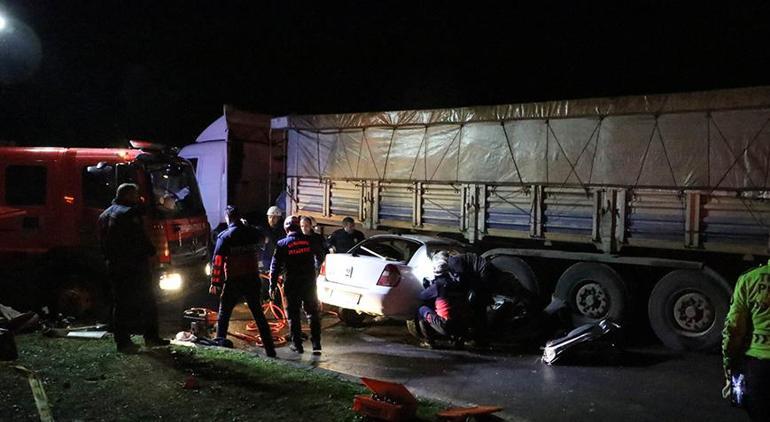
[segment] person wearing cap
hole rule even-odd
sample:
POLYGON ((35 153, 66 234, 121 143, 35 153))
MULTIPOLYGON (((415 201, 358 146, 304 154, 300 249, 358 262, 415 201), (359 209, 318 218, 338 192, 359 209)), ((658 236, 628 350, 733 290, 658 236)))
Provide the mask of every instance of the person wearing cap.
POLYGON ((262 229, 265 237, 265 246, 262 255, 261 261, 265 272, 269 269, 270 262, 272 258, 276 243, 287 235, 286 234, 282 226, 283 218, 283 210, 276 206, 271 206, 266 213, 267 221, 267 226, 262 229))
POLYGON ((723 397, 729 397, 733 386, 731 382, 732 376, 741 373, 745 376, 745 408, 751 420, 759 421, 770 419, 770 261, 769 263, 742 274, 736 283, 730 307, 724 324, 722 350, 723 354, 723 367, 727 384, 723 391, 723 397))
POLYGON ((314 230, 315 225, 312 218, 307 216, 302 216, 300 219, 300 225, 302 233, 309 238, 312 247, 316 258, 315 264, 316 268, 316 273, 319 271, 325 257, 328 249, 325 244, 325 240, 322 235, 318 234, 314 230))
POLYGON ((245 299, 259 330, 267 356, 272 357, 276 356, 274 344, 270 328, 262 309, 261 298, 261 283, 259 278, 258 261, 260 246, 263 242, 263 236, 259 230, 243 223, 239 212, 234 206, 228 206, 225 211, 228 228, 218 236, 213 256, 213 261, 209 294, 220 296, 220 302, 217 326, 217 342, 223 344, 226 340, 229 322, 234 307, 241 299, 245 299))
POLYGON ((346 253, 354 246, 365 239, 365 235, 360 231, 355 229, 355 221, 350 217, 345 217, 342 221, 342 228, 337 230, 330 235, 328 242, 329 250, 333 253, 346 253))
POLYGON ((271 296, 275 301, 279 275, 283 275, 283 288, 286 299, 286 310, 289 318, 291 338, 291 350, 300 353, 304 353, 300 314, 300 307, 304 308, 304 312, 308 315, 311 333, 310 337, 313 349, 313 354, 317 355, 321 353, 319 303, 316 290, 316 283, 315 260, 319 258, 313 248, 310 239, 301 232, 299 217, 289 215, 284 222, 286 237, 278 241, 270 266, 270 288, 271 296))
POLYGON ((452 338, 456 347, 461 347, 463 343, 461 337, 466 333, 467 329, 464 319, 469 314, 468 307, 468 289, 462 282, 449 271, 449 254, 445 251, 438 251, 433 254, 432 261, 434 276, 433 280, 424 280, 422 285, 426 288, 421 292, 419 297, 426 304, 419 308, 418 313, 420 330, 425 338, 424 346, 431 348, 435 347, 435 340, 438 335, 452 338))
POLYGON ((98 222, 100 242, 107 266, 113 295, 113 329, 117 350, 122 353, 136 353, 139 347, 131 341, 130 334, 135 319, 139 318, 146 346, 164 346, 169 344, 168 340, 160 339, 158 327, 158 314, 154 289, 152 283, 152 273, 149 259, 156 254, 155 248, 145 232, 142 216, 143 212, 137 184, 125 183, 118 187, 112 204, 99 217, 98 222))

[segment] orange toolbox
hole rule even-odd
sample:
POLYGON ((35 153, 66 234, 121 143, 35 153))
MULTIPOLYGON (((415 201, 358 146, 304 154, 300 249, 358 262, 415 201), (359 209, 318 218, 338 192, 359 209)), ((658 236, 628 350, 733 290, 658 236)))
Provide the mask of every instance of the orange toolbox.
POLYGON ((382 421, 404 421, 413 419, 415 417, 417 408, 417 399, 408 391, 404 385, 390 382, 366 378, 360 378, 364 385, 374 394, 368 395, 360 394, 355 396, 352 409, 357 413, 363 416, 382 421))

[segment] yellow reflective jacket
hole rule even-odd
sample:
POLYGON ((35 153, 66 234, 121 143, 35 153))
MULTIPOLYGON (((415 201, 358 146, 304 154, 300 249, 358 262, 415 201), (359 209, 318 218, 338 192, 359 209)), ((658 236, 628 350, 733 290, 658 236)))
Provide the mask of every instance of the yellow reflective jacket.
POLYGON ((744 355, 764 359, 770 359, 770 261, 768 264, 757 268, 741 275, 737 281, 724 327, 722 348, 723 356, 723 363, 725 370, 731 369, 744 355))

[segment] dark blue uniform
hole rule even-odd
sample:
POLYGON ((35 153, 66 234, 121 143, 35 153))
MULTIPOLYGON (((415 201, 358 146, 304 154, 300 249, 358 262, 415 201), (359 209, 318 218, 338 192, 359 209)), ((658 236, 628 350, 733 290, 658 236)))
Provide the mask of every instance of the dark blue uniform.
POLYGON ((359 230, 355 230, 351 233, 346 232, 344 229, 338 229, 330 235, 328 242, 329 247, 334 247, 336 253, 346 253, 354 246, 365 239, 365 235, 359 230))
POLYGON ((319 257, 309 238, 299 232, 290 232, 286 237, 278 242, 271 263, 270 284, 271 290, 277 288, 278 278, 285 270, 283 285, 287 302, 286 307, 289 320, 292 340, 295 346, 301 346, 302 342, 301 331, 300 307, 301 305, 310 319, 311 339, 314 349, 320 349, 320 329, 319 304, 317 296, 315 262, 319 257))
POLYGON ((434 338, 433 332, 446 336, 461 335, 465 333, 466 328, 464 321, 468 313, 468 305, 467 301, 468 289, 462 282, 450 274, 444 274, 435 277, 433 283, 420 293, 420 299, 427 304, 420 307, 418 311, 423 331, 428 341, 434 338))
POLYGON ((99 216, 98 223, 102 250, 107 262, 113 298, 113 312, 114 338, 119 347, 129 345, 132 328, 141 328, 146 340, 154 340, 159 338, 157 308, 153 285, 151 268, 149 258, 155 255, 155 249, 145 232, 140 208, 115 202, 99 216))
POLYGON ((217 238, 213 259, 211 284, 222 288, 217 328, 217 337, 226 338, 230 318, 234 307, 241 298, 245 298, 257 325, 267 354, 274 356, 275 352, 272 336, 270 329, 261 307, 261 292, 258 267, 260 250, 263 240, 261 232, 257 229, 243 224, 239 221, 231 224, 217 238))

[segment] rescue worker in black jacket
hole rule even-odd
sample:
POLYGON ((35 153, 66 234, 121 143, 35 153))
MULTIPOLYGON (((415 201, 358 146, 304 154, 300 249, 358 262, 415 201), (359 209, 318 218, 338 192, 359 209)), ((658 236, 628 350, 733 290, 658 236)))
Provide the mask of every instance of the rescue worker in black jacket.
POLYGON ((113 204, 100 215, 98 221, 101 245, 107 264, 113 297, 113 321, 114 337, 118 351, 125 353, 136 353, 139 347, 130 340, 131 329, 140 324, 146 346, 158 346, 169 345, 168 341, 160 338, 158 330, 158 316, 150 259, 156 252, 144 229, 138 188, 136 184, 125 183, 118 187, 113 204))
POLYGON ((360 231, 355 228, 355 221, 350 217, 345 217, 342 221, 343 228, 337 230, 330 235, 328 241, 328 248, 334 253, 345 253, 358 243, 365 239, 365 235, 360 231))
POLYGON ((320 269, 320 267, 324 260, 328 250, 324 237, 314 231, 314 225, 311 217, 303 216, 300 220, 300 224, 302 233, 309 238, 315 257, 316 257, 315 261, 316 275, 320 269))
POLYGON ((214 252, 211 278, 210 295, 221 295, 217 327, 217 341, 223 343, 226 337, 230 319, 234 306, 244 297, 259 330, 267 357, 276 357, 272 335, 261 305, 261 282, 259 278, 259 265, 260 247, 264 241, 261 232, 257 229, 244 224, 238 211, 235 207, 229 205, 226 209, 226 219, 229 227, 218 236, 214 252))
POLYGON ((284 293, 287 301, 286 308, 289 320, 292 344, 289 348, 298 353, 303 353, 302 336, 300 314, 301 305, 309 318, 311 334, 310 336, 314 355, 321 354, 319 303, 316 290, 316 283, 315 260, 319 259, 307 236, 301 233, 299 217, 290 216, 285 219, 284 226, 287 236, 278 242, 271 264, 270 281, 271 296, 275 301, 279 275, 284 274, 283 283, 284 293))
POLYGON ((470 311, 468 305, 468 287, 457 277, 449 271, 446 252, 435 253, 432 259, 434 276, 432 281, 426 279, 423 283, 425 289, 420 294, 420 298, 425 304, 418 309, 420 329, 425 337, 426 342, 424 345, 431 348, 435 346, 436 334, 446 337, 450 337, 454 342, 455 347, 462 347, 463 343, 462 337, 467 333, 468 326, 467 322, 470 311))

